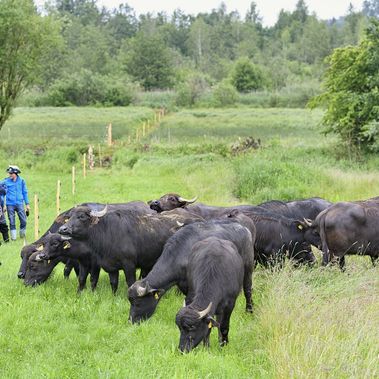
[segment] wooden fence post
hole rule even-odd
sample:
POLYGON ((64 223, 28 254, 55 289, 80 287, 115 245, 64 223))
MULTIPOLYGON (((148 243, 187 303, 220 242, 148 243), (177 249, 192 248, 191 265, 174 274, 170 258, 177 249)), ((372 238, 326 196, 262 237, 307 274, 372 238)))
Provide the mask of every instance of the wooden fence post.
POLYGON ((101 146, 102 145, 98 144, 98 148, 99 162, 99 166, 102 167, 102 161, 101 150, 101 146))
POLYGON ((34 230, 35 240, 38 240, 39 238, 39 203, 38 196, 36 193, 34 196, 34 230))
POLYGON ((83 156, 83 178, 86 178, 86 153, 84 153, 83 156))
POLYGON ((88 157, 89 169, 92 170, 94 169, 95 158, 94 156, 93 147, 91 144, 88 149, 88 157))
POLYGON ((110 122, 107 127, 107 142, 108 146, 112 146, 112 125, 110 122))
POLYGON ((57 182, 56 203, 57 216, 58 215, 60 214, 60 198, 61 186, 61 182, 59 179, 57 182))
POLYGON ((76 180, 75 167, 74 165, 72 168, 72 195, 75 195, 76 180))

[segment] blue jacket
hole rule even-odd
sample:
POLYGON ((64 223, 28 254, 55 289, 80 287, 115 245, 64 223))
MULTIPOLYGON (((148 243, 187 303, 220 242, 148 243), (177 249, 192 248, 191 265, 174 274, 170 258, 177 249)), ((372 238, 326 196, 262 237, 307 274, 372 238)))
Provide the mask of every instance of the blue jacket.
POLYGON ((6 184, 6 205, 19 205, 24 203, 27 205, 29 204, 28 193, 27 187, 24 178, 23 180, 19 175, 16 180, 17 181, 13 181, 10 177, 5 179, 2 183, 6 184))

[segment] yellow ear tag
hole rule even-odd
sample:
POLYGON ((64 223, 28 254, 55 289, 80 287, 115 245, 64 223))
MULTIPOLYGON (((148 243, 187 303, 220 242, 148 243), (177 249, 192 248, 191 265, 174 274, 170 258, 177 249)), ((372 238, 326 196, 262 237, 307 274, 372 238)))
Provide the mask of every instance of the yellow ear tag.
POLYGON ((299 231, 300 230, 304 229, 303 228, 303 227, 300 223, 298 226, 299 231))
POLYGON ((51 260, 46 261, 48 262, 49 265, 51 261, 51 260))
POLYGON ((210 330, 212 327, 212 322, 209 322, 208 327, 210 330))
POLYGON ((155 293, 154 296, 157 301, 159 298, 159 297, 158 293, 155 293))
POLYGON ((44 247, 45 246, 41 245, 37 248, 37 251, 42 251, 44 247))
POLYGON ((64 223, 66 223, 70 220, 68 219, 66 219, 65 218, 64 223))
POLYGON ((69 242, 66 242, 64 245, 63 249, 69 249, 71 246, 69 242))

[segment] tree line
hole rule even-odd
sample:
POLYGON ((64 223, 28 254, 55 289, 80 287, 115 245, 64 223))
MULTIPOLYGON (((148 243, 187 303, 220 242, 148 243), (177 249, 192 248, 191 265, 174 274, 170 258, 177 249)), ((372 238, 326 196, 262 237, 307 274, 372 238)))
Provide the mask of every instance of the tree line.
POLYGON ((314 14, 310 13, 304 0, 299 0, 293 11, 281 11, 275 24, 271 27, 264 27, 256 4, 252 2, 244 15, 228 10, 224 3, 207 13, 187 14, 179 9, 169 15, 163 12, 142 14, 137 18, 135 10, 125 3, 114 9, 99 8, 95 0, 55 0, 47 3, 43 14, 56 24, 56 44, 46 55, 42 63, 42 74, 36 88, 43 94, 37 100, 43 105, 85 105, 94 103, 124 105, 131 102, 133 92, 139 87, 145 90, 166 89, 175 88, 179 94, 178 105, 192 105, 204 90, 219 85, 226 90, 231 86, 239 92, 246 92, 264 89, 274 91, 295 84, 318 83, 324 70, 324 59, 337 47, 357 44, 368 24, 368 16, 378 16, 378 0, 364 1, 363 9, 355 10, 351 5, 345 15, 339 19, 321 20, 314 14))

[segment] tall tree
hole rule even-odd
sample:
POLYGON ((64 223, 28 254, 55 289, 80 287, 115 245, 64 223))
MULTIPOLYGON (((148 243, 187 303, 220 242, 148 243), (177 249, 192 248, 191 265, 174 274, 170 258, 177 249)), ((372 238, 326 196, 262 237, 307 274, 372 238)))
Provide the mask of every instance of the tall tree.
POLYGON ((32 0, 0 0, 0 130, 10 115, 16 101, 24 89, 36 82, 40 76, 43 58, 49 51, 52 46, 56 43, 58 34, 57 25, 48 17, 41 17, 37 12, 32 0))
POLYGON ((147 35, 143 33, 139 33, 133 40, 130 46, 126 63, 126 71, 135 78, 145 89, 149 90, 157 88, 169 88, 173 86, 173 79, 174 71, 171 52, 164 44, 161 38, 155 35, 147 35))
POLYGON ((326 105, 327 109, 323 119, 327 133, 334 133, 340 136, 343 141, 351 147, 369 147, 376 142, 379 136, 379 69, 379 21, 375 20, 367 30, 366 38, 357 46, 351 46, 336 49, 329 59, 329 66, 326 72, 324 82, 325 92, 311 101, 311 106, 326 105))

